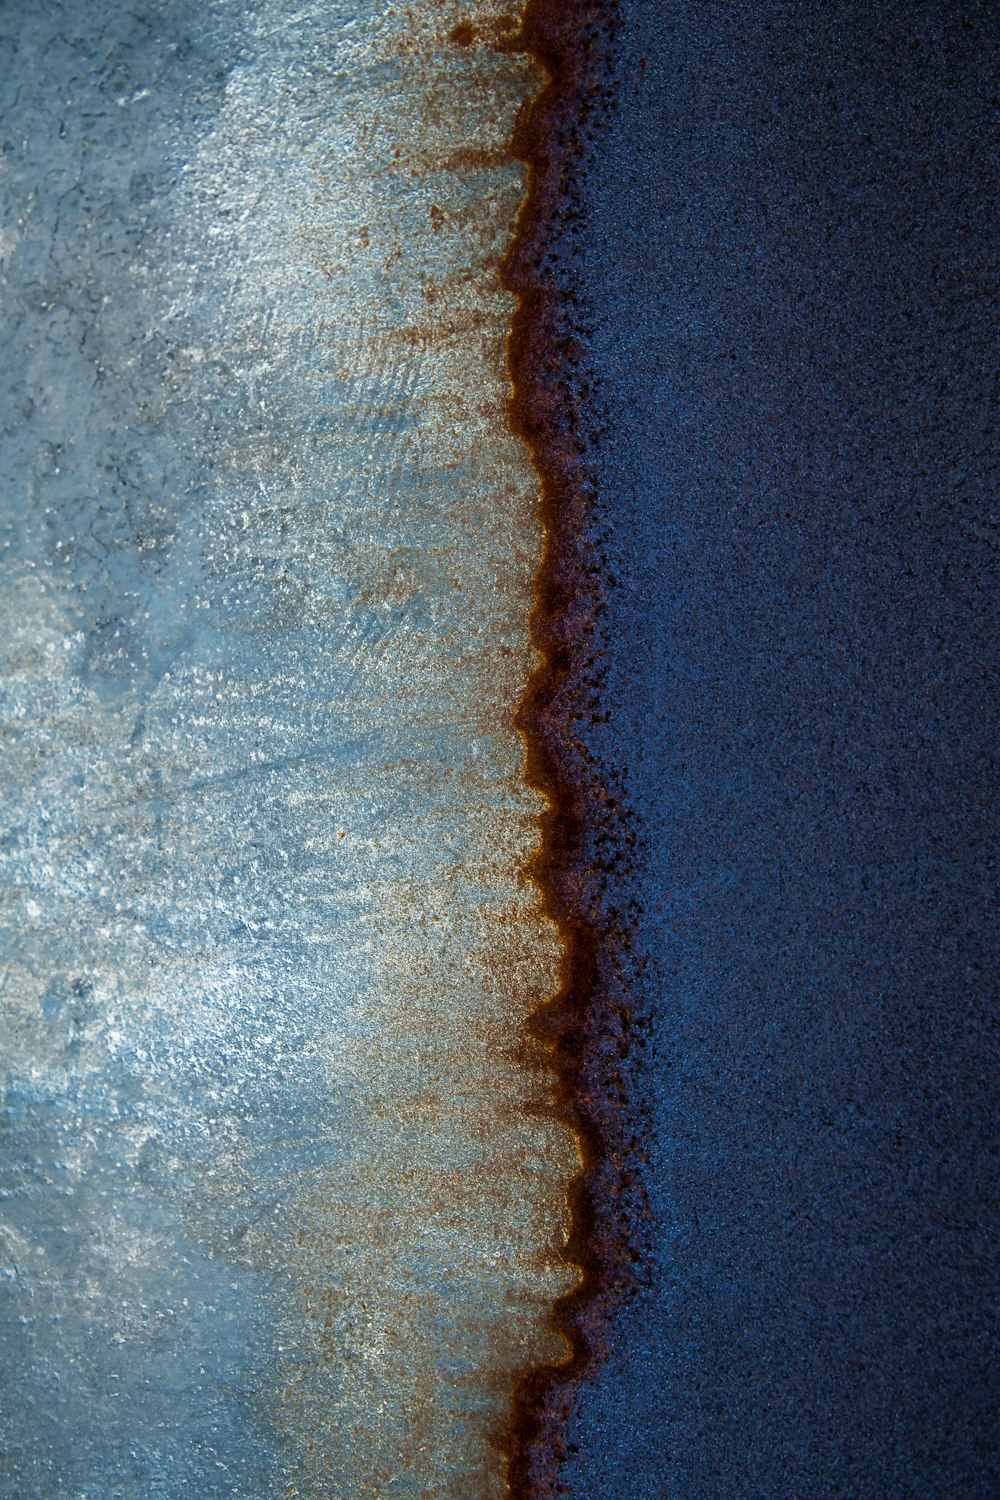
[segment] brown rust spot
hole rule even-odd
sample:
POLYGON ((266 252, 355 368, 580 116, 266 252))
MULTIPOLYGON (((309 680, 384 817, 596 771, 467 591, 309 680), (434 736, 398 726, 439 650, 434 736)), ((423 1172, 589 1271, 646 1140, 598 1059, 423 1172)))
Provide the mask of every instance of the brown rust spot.
POLYGON ((458 148, 445 157, 437 164, 440 170, 473 173, 484 171, 494 171, 506 166, 511 158, 506 150, 465 148, 458 148))
POLYGON ((518 19, 508 13, 496 16, 484 16, 478 26, 474 26, 467 21, 462 21, 455 25, 449 35, 449 40, 453 45, 466 48, 479 44, 491 47, 498 50, 504 50, 510 39, 518 33, 519 27, 518 19))
POLYGON ((542 658, 518 714, 527 740, 527 780, 547 797, 542 846, 532 870, 563 941, 559 992, 532 1018, 533 1037, 552 1048, 559 1079, 559 1116, 576 1132, 584 1167, 570 1192, 572 1226, 566 1257, 583 1271, 581 1281, 554 1308, 554 1323, 570 1350, 565 1361, 537 1365, 522 1374, 504 1441, 511 1493, 520 1500, 555 1494, 568 1414, 576 1386, 601 1356, 606 1319, 635 1283, 636 1225, 645 1212, 638 1150, 628 1126, 626 1087, 619 1064, 630 1048, 632 1020, 626 1000, 631 941, 628 916, 619 912, 610 891, 626 872, 636 840, 611 766, 597 764, 580 731, 600 713, 600 624, 605 605, 600 551, 589 538, 597 500, 587 462, 588 393, 575 307, 548 267, 551 242, 565 234, 574 217, 574 175, 601 122, 609 53, 617 27, 615 0, 529 0, 520 32, 509 46, 527 52, 545 68, 549 81, 517 127, 513 150, 529 167, 528 190, 513 246, 503 268, 504 284, 519 297, 508 344, 512 427, 527 445, 540 477, 545 540, 533 620, 533 640, 542 658))

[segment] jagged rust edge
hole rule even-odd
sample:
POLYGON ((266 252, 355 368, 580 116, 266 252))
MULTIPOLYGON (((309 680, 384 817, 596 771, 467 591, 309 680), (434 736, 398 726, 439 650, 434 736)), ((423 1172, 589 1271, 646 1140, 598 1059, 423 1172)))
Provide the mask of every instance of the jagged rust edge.
POLYGON ((619 26, 616 0, 528 0, 518 35, 508 45, 539 63, 548 80, 517 126, 511 150, 528 168, 527 191, 513 243, 502 269, 504 286, 518 298, 508 343, 512 428, 527 446, 539 476, 544 540, 531 637, 542 658, 519 709, 518 724, 527 744, 527 781, 545 795, 541 845, 531 870, 564 943, 559 991, 532 1017, 531 1030, 549 1047, 557 1078, 558 1114, 578 1139, 584 1168, 568 1190, 572 1224, 565 1257, 581 1273, 578 1285, 553 1308, 553 1321, 571 1351, 565 1361, 524 1370, 517 1383, 509 1426, 503 1437, 509 1491, 515 1500, 534 1500, 560 1493, 559 1470, 566 1453, 566 1429, 575 1389, 601 1359, 607 1318, 636 1284, 636 1221, 644 1209, 636 1163, 641 1151, 630 1132, 620 1064, 630 1048, 632 1027, 623 975, 633 965, 630 924, 607 894, 623 876, 636 840, 611 772, 586 751, 578 726, 600 716, 600 621, 606 605, 603 560, 595 527, 595 495, 586 460, 589 430, 599 427, 581 353, 572 295, 546 264, 546 245, 557 232, 563 245, 571 241, 575 219, 574 172, 605 119, 612 45, 619 26))

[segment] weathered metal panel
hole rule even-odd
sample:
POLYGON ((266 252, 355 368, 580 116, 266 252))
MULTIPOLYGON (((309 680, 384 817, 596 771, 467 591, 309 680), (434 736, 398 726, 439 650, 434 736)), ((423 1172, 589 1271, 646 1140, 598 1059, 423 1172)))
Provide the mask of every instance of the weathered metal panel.
POLYGON ((501 4, 158 0, 12 0, 0 9, 3 115, 3 766, 0 1222, 0 1482, 12 1497, 503 1495, 543 1496, 993 1495, 998 1489, 990 1248, 996 1237, 996 774, 993 335, 997 273, 996 21, 989 7, 530 0, 522 33, 501 4))
POLYGON ((585 1126, 588 1167, 576 1232, 589 1280, 562 1313, 576 1359, 525 1383, 515 1467, 520 1493, 594 1500, 826 1500, 1000 1495, 996 1318, 1000 1067, 998 847, 997 290, 1000 285, 1000 134, 997 107, 1000 11, 975 3, 532 0, 527 32, 556 75, 521 140, 541 179, 509 273, 526 298, 515 343, 520 418, 542 461, 556 542, 542 578, 550 669, 531 696, 535 762, 561 813, 547 869, 572 946, 575 988, 550 1018, 563 1077, 585 1126))
POLYGON ((2 1304, 4 1493, 36 1497, 502 1495, 501 1432, 516 1370, 560 1352, 546 1313, 574 1276, 561 1259, 575 1141, 552 1117, 546 1052, 528 1037, 525 1018, 556 987, 560 945, 528 871, 543 800, 527 788, 515 712, 536 659, 527 632, 541 539, 535 471, 506 419, 505 341, 513 304, 498 275, 525 188, 507 148, 517 113, 539 85, 534 66, 497 48, 515 25, 502 6, 256 1, 37 3, 3 7, 4 621, 0 634, 4 711, 2 1304))

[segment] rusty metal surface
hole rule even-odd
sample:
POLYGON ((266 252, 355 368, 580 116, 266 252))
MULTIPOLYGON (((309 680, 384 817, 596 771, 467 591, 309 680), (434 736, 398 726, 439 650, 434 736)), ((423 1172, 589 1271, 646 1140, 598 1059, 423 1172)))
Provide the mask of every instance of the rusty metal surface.
POLYGON ((164 0, 152 6, 33 1, 2 7, 3 169, 3 906, 0 1340, 6 1379, 0 1426, 6 1495, 60 1497, 503 1495, 500 1440, 517 1371, 563 1354, 547 1310, 574 1281, 562 1253, 577 1145, 552 1113, 548 1053, 525 1019, 556 988, 560 941, 526 872, 537 846, 541 794, 528 789, 515 713, 536 660, 527 631, 541 541, 537 478, 509 424, 504 346, 514 300, 498 279, 525 183, 506 146, 538 71, 498 47, 515 27, 504 7, 164 0))
POLYGON ((586 168, 599 157, 614 93, 619 14, 612 0, 534 0, 525 10, 519 44, 544 67, 548 81, 518 125, 513 148, 529 168, 529 188, 515 242, 504 263, 504 282, 518 297, 508 354, 513 382, 512 422, 528 447, 540 477, 545 538, 532 625, 541 660, 518 714, 529 744, 528 780, 546 796, 542 846, 535 868, 566 951, 559 989, 529 1021, 533 1034, 553 1049, 561 1114, 580 1142, 583 1169, 570 1185, 569 1259, 580 1268, 580 1281, 552 1309, 570 1354, 526 1369, 516 1383, 510 1434, 510 1484, 518 1498, 561 1493, 570 1419, 585 1383, 600 1379, 613 1321, 644 1278, 644 1233, 649 1217, 640 1129, 644 1103, 632 1090, 635 998, 642 995, 643 955, 633 941, 641 911, 634 878, 642 860, 635 804, 622 777, 623 750, 607 690, 606 663, 617 647, 606 617, 614 581, 593 458, 599 444, 628 441, 628 421, 609 431, 591 354, 589 308, 577 261, 603 226, 585 218, 586 168))

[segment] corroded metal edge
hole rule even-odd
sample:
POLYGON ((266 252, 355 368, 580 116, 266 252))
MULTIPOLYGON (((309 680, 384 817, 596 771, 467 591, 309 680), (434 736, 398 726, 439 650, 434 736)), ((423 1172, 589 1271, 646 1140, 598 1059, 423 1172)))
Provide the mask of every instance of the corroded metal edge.
POLYGON ((599 498, 586 454, 600 423, 600 401, 585 368, 585 315, 573 293, 572 228, 581 218, 577 173, 606 116, 614 40, 620 26, 616 0, 529 0, 513 48, 527 52, 544 70, 547 82, 518 126, 511 149, 528 166, 528 188, 502 281, 519 298, 508 345, 512 427, 528 448, 540 478, 544 540, 531 633, 541 659, 517 715, 527 743, 527 780, 546 797, 541 846, 532 870, 563 943, 559 989, 531 1019, 532 1034, 552 1047, 561 1116, 577 1137, 584 1167, 569 1192, 572 1228, 565 1254, 582 1279, 553 1308, 553 1321, 571 1350, 565 1361, 529 1367, 517 1383, 506 1443, 510 1492, 520 1500, 556 1493, 574 1390, 602 1358, 607 1319, 638 1282, 640 1224, 646 1217, 639 1144, 630 1128, 630 1107, 621 1065, 633 1046, 628 976, 643 962, 632 948, 636 914, 626 900, 638 837, 616 769, 587 742, 587 729, 601 723, 602 625, 607 596, 607 572, 600 542, 599 498))

